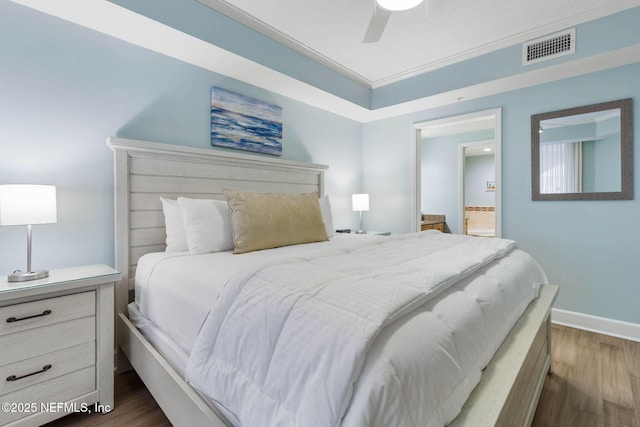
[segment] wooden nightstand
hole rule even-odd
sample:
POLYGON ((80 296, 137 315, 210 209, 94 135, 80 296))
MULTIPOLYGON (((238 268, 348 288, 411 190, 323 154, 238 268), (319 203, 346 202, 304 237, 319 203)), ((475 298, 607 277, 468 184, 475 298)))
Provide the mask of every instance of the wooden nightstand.
POLYGON ((0 405, 0 425, 25 426, 41 425, 72 412, 109 411, 113 408, 114 340, 114 283, 120 279, 120 273, 104 264, 53 270, 48 278, 28 282, 8 283, 6 276, 0 277, 0 405))
POLYGON ((443 233, 445 232, 446 223, 445 220, 445 215, 441 215, 423 214, 421 224, 421 231, 433 229, 437 230, 443 233))
POLYGON ((445 223, 443 222, 422 222, 421 225, 421 231, 429 230, 432 229, 437 230, 443 233, 445 232, 445 223))

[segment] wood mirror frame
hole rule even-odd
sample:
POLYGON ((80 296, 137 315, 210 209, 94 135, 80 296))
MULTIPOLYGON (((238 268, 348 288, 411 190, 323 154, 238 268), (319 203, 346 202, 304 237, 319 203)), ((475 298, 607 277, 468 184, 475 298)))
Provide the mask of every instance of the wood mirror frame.
POLYGON ((619 100, 573 108, 533 115, 531 117, 532 200, 537 201, 570 200, 633 200, 633 157, 632 98, 619 100), (620 122, 621 184, 621 191, 602 192, 556 193, 540 193, 540 130, 541 122, 545 120, 608 110, 620 109, 620 122))

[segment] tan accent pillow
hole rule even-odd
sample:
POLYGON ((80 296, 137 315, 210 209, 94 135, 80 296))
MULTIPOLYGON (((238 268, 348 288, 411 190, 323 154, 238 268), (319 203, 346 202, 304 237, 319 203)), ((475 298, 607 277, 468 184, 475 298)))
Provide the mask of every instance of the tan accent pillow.
POLYGON ((234 246, 234 253, 239 254, 259 250, 291 245, 328 240, 322 217, 317 193, 290 194, 241 192, 225 189, 224 193, 231 212, 234 246))

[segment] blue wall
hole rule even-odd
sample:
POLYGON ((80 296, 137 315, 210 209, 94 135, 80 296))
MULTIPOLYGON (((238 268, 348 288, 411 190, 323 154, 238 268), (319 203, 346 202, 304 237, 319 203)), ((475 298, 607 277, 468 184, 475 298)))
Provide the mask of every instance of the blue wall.
MULTIPOLYGON (((0 122, 0 184, 17 183, 56 184, 58 192, 58 224, 34 226, 33 268, 53 268, 95 263, 113 264, 113 155, 106 145, 107 136, 115 136, 198 147, 209 147, 210 86, 216 85, 283 106, 283 158, 331 165, 324 182, 336 214, 335 227, 355 227, 358 216, 350 210, 351 194, 361 190, 362 124, 152 52, 9 2, 0 2, 0 122)), ((0 227, 0 275, 26 267, 26 226, 0 227)))
MULTIPOLYGON (((435 137, 423 137, 421 141, 421 211, 425 214, 445 215, 447 230, 454 234, 463 233, 459 228, 461 211, 458 195, 460 186, 459 181, 460 175, 458 170, 459 164, 459 144, 483 141, 493 140, 495 136, 494 129, 487 129, 479 131, 467 132, 435 137)), ((479 204, 479 198, 486 200, 486 196, 474 193, 464 195, 468 206, 469 196, 477 206, 494 206, 495 193, 491 193, 491 204, 479 204)), ((491 179, 495 179, 494 167, 493 163, 489 166, 491 179)), ((469 182, 469 176, 465 175, 465 183, 469 182)), ((473 165, 471 175, 476 175, 473 170, 473 165)))
MULTIPOLYGON (((0 118, 0 183, 45 183, 59 186, 59 224, 34 227, 34 268, 52 268, 98 262, 113 264, 113 156, 104 143, 109 135, 208 148, 209 88, 216 85, 284 106, 284 158, 330 164, 326 185, 336 213, 335 227, 355 227, 358 215, 350 211, 350 194, 362 191, 371 193, 370 210, 365 217, 365 228, 403 232, 411 230, 412 123, 502 107, 503 235, 516 240, 543 265, 551 281, 562 287, 555 307, 640 324, 635 273, 640 229, 636 226, 640 203, 637 190, 635 200, 592 202, 531 202, 529 117, 533 114, 640 95, 638 64, 369 123, 364 125, 91 31, 9 2, 0 2, 0 118)), ((301 58, 293 59, 291 53, 248 31, 226 40, 245 44, 228 48, 247 51, 258 62, 278 61, 285 68, 297 63, 289 73, 304 73, 310 83, 363 105, 383 106, 460 86, 455 77, 473 78, 467 67, 474 64, 488 73, 488 79, 520 70, 496 66, 515 55, 511 48, 455 66, 458 74, 443 70, 378 89, 373 93, 301 58)), ((638 43, 637 19, 639 8, 579 27, 581 46, 576 58, 638 43)), ((25 266, 24 228, 0 227, 0 274, 25 266)), ((182 29, 184 15, 165 13, 156 17, 182 29)), ((640 106, 634 114, 634 135, 640 135, 640 106)), ((119 4, 150 9, 139 2, 118 0, 119 4)), ((172 11, 175 3, 163 0, 161 10, 172 11)), ((204 38, 220 37, 198 27, 204 38)), ((224 19, 219 19, 220 28, 234 27, 224 19)), ((189 14, 204 7, 200 5, 189 8, 189 14)), ((573 60, 568 56, 552 63, 573 60)), ((460 79, 459 84, 477 82, 460 79)), ((532 65, 531 70, 548 65, 532 65)))
POLYGON ((582 142, 582 192, 620 192, 622 187, 621 176, 621 148, 620 141, 621 135, 619 114, 618 117, 593 123, 574 125, 567 125, 556 128, 549 128, 540 134, 540 143, 567 143, 582 142))
POLYGON ((580 59, 612 50, 635 45, 640 43, 640 31, 638 31, 638 21, 640 17, 640 6, 576 26, 576 53, 529 65, 522 67, 522 44, 516 44, 500 50, 459 62, 391 84, 375 89, 371 97, 372 108, 379 108, 418 98, 437 94, 497 79, 580 59))
MULTIPOLYGON (((420 98, 438 94, 451 90, 470 86, 522 73, 522 47, 520 43, 490 53, 475 57, 373 89, 353 81, 277 43, 265 36, 236 22, 222 14, 193 0, 158 0, 150 1, 128 0, 111 0, 111 2, 233 52, 362 106, 377 109, 420 98)), ((640 43, 640 33, 637 29, 637 23, 640 19, 640 6, 575 26, 578 42, 575 54, 527 65, 526 72, 549 67, 640 43)))
POLYGON ((371 102, 371 89, 348 78, 306 57, 243 25, 207 6, 197 1, 189 0, 156 0, 150 1, 128 0, 111 0, 111 2, 206 41, 300 80, 333 94, 340 96, 362 106, 368 107, 371 102))
POLYGON ((465 160, 465 206, 495 206, 495 191, 487 191, 486 186, 486 181, 495 181, 495 157, 492 153, 488 155, 468 156, 465 160))
POLYGON ((452 137, 435 137, 422 139, 421 153, 422 157, 421 166, 421 212, 425 214, 444 215, 447 227, 452 233, 462 233, 458 228, 460 212, 458 195, 459 187, 458 156, 458 144, 452 137))
MULTIPOLYGON (((388 200, 369 212, 365 226, 372 229, 387 229, 397 233, 411 230, 411 184, 412 142, 411 125, 415 123, 499 107, 502 108, 502 191, 503 237, 517 240, 520 246, 531 253, 545 269, 551 282, 560 286, 556 307, 567 310, 640 324, 640 311, 637 304, 638 282, 636 271, 639 255, 640 230, 637 226, 640 203, 636 184, 635 201, 617 201, 531 202, 530 116, 534 114, 630 97, 640 100, 640 63, 627 66, 439 108, 365 124, 364 129, 363 177, 364 191, 371 193, 371 198, 388 200)), ((640 135, 640 106, 636 105, 634 113, 634 135, 640 135)), ((640 150, 635 150, 634 163, 640 165, 640 150)), ((639 173, 637 166, 633 177, 637 185, 639 173)))

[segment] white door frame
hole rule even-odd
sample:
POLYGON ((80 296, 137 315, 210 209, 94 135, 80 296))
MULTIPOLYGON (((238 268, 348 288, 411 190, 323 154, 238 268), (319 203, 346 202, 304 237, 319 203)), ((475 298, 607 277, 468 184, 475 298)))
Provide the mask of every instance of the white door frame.
MULTIPOLYGON (((501 108, 495 108, 476 112, 416 123, 412 125, 412 134, 413 138, 412 147, 412 212, 411 216, 412 226, 412 231, 420 231, 421 213, 421 131, 432 126, 437 126, 455 123, 490 116, 494 116, 495 158, 495 237, 502 237, 502 226, 501 214, 502 208, 501 157, 502 143, 501 108)), ((464 212, 464 182, 461 178, 459 184, 458 199, 461 207, 460 210, 464 212)))

